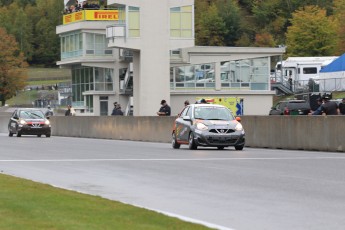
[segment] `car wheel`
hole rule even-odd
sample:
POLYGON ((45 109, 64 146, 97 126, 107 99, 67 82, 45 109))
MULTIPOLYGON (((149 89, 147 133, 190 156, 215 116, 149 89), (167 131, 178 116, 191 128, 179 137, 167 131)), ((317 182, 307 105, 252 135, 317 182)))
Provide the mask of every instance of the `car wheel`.
POLYGON ((13 133, 11 132, 9 132, 9 137, 12 137, 13 135, 13 133))
POLYGON ((223 150, 225 148, 222 146, 218 146, 217 149, 219 150, 223 150))
POLYGON ((189 136, 189 148, 190 150, 194 150, 197 149, 197 146, 194 140, 194 134, 191 132, 189 136))
POLYGON ((41 134, 40 134, 38 135, 37 136, 37 137, 41 137, 41 134))
POLYGON ((175 131, 172 135, 172 147, 175 149, 179 149, 180 148, 180 144, 177 143, 175 131))
POLYGON ((234 147, 236 148, 234 149, 239 150, 243 150, 244 146, 245 145, 238 145, 234 147))
POLYGON ((48 138, 51 137, 51 134, 46 134, 47 139, 48 138))
POLYGON ((16 136, 18 137, 21 137, 21 133, 19 132, 18 131, 16 136))

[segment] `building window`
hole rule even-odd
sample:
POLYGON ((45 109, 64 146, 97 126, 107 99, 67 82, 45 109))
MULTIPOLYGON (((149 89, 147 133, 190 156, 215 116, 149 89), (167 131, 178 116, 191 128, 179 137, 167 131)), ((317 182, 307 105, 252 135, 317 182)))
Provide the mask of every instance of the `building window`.
POLYGON ((140 9, 139 7, 135 7, 129 6, 128 13, 128 29, 129 37, 140 37, 140 9))
POLYGON ((83 46, 82 33, 78 32, 74 33, 71 33, 65 34, 60 37, 61 45, 61 58, 62 60, 67 58, 76 57, 82 56, 83 52, 83 46))
POLYGON ((170 84, 173 89, 189 89, 193 90, 198 89, 208 89, 215 88, 214 63, 207 63, 209 64, 193 65, 171 68, 170 73, 170 84))
POLYGON ((103 34, 86 33, 86 55, 89 56, 105 56, 112 55, 112 49, 108 47, 106 36, 103 34))
POLYGON ((170 36, 173 37, 188 38, 192 38, 193 36, 193 7, 191 6, 185 6, 181 7, 175 7, 170 9, 170 36))
POLYGON ((86 67, 76 66, 72 68, 72 86, 73 104, 75 105, 84 106, 84 97, 83 93, 89 91, 106 91, 113 92, 114 89, 113 84, 113 69, 93 67, 86 67))
POLYGON ((220 68, 220 73, 215 72, 215 63, 208 63, 195 65, 176 67, 172 67, 170 70, 170 84, 171 90, 201 90, 199 89, 208 90, 215 89, 215 80, 220 79, 222 89, 245 90, 269 90, 270 72, 269 64, 271 59, 268 56, 263 58, 259 58, 228 61, 222 62, 220 68), (214 75, 217 74, 218 78, 214 75))

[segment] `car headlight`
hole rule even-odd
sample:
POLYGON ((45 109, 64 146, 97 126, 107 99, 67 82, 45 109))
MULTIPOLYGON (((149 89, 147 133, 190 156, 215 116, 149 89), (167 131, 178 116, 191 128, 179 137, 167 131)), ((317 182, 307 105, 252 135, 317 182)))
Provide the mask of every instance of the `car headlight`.
POLYGON ((240 131, 244 130, 243 129, 243 127, 241 123, 238 123, 235 128, 235 130, 240 131))
POLYGON ((45 120, 45 124, 48 125, 50 124, 50 121, 49 120, 45 120))
POLYGON ((26 123, 26 121, 22 119, 18 122, 22 125, 25 125, 26 123))
POLYGON ((208 128, 205 124, 201 123, 198 123, 196 127, 197 129, 202 130, 207 130, 208 128))

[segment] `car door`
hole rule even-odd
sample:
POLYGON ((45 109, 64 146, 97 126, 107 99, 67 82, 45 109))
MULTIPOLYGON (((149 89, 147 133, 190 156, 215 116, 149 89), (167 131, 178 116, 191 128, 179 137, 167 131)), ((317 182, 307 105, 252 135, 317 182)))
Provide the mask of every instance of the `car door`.
POLYGON ((15 133, 17 132, 17 127, 19 119, 18 115, 18 111, 16 109, 11 116, 11 117, 9 121, 8 128, 10 132, 15 133))
POLYGON ((186 118, 188 111, 190 111, 191 106, 187 106, 181 113, 179 117, 176 119, 175 123, 176 129, 175 127, 176 137, 178 141, 180 141, 184 142, 188 141, 188 134, 187 132, 188 128, 188 124, 192 123, 191 122, 189 118, 189 120, 186 120, 186 118))

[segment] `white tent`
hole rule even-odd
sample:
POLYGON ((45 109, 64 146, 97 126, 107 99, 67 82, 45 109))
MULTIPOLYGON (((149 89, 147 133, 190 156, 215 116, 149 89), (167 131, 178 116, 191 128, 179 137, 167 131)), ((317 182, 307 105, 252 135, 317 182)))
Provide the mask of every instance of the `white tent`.
POLYGON ((319 84, 320 90, 321 92, 338 91, 345 91, 345 54, 344 54, 338 58, 322 69, 320 70, 319 79, 319 84))

